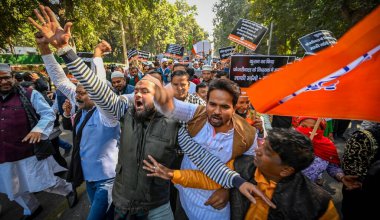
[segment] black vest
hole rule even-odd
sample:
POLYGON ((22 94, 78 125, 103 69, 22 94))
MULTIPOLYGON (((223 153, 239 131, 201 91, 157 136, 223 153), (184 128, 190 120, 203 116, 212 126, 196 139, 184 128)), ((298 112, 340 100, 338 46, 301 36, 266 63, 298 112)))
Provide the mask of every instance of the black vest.
POLYGON ((149 161, 147 156, 150 155, 160 163, 170 168, 176 156, 178 127, 179 123, 156 112, 152 119, 144 122, 136 120, 130 111, 123 116, 121 126, 122 124, 121 140, 118 159, 118 163, 116 167, 116 176, 112 195, 114 204, 119 210, 126 211, 133 213, 140 210, 149 210, 165 204, 169 201, 169 190, 170 182, 159 178, 147 176, 148 172, 142 168, 144 159, 149 161))
MULTIPOLYGON (((306 220, 319 219, 326 211, 331 197, 325 190, 313 183, 306 177, 302 173, 298 172, 296 174, 283 179, 278 183, 272 198, 272 202, 278 207, 275 209, 269 208, 268 220, 283 220, 287 219, 297 220, 302 219, 306 220)), ((239 190, 234 188, 230 191, 231 215, 232 220, 244 219, 250 205, 249 200, 239 192, 239 190)), ((235 170, 241 175, 241 177, 255 184, 254 175, 256 168, 253 163, 253 156, 242 156, 234 161, 235 170)))

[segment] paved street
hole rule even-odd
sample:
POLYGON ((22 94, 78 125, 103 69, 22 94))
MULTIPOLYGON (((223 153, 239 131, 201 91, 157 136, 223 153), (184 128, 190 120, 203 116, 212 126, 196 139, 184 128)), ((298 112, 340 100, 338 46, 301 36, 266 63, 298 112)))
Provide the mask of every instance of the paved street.
MULTIPOLYGON (((61 196, 44 192, 40 192, 35 194, 38 199, 43 207, 43 211, 34 219, 39 220, 54 220, 58 219, 63 220, 85 220, 89 209, 89 204, 84 184, 77 188, 79 202, 74 208, 70 209, 65 198, 61 196)), ((0 215, 0 220, 11 220, 20 219, 22 216, 22 208, 14 202, 10 202, 7 197, 0 193, 0 203, 2 206, 2 211, 0 215)), ((326 180, 324 187, 333 197, 336 206, 338 210, 340 210, 342 197, 341 190, 342 184, 337 182, 325 173, 324 176, 326 180)), ((344 143, 342 140, 338 140, 336 144, 338 148, 338 152, 340 156, 342 156, 344 147, 344 143)), ((67 141, 71 142, 71 132, 64 131, 62 137, 67 141)), ((69 161, 70 158, 65 158, 69 161)))

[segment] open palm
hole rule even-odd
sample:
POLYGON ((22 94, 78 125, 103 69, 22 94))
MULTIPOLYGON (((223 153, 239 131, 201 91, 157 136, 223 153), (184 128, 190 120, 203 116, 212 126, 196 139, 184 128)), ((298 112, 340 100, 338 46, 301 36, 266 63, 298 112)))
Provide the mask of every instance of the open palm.
POLYGON ((33 10, 38 19, 42 24, 38 24, 35 20, 29 17, 28 19, 31 24, 38 29, 44 38, 43 40, 46 41, 52 45, 57 48, 61 48, 67 45, 71 36, 71 32, 70 31, 72 24, 71 22, 66 23, 64 28, 62 28, 57 20, 55 15, 51 9, 47 7, 39 5, 40 13, 37 9, 33 10), (41 16, 40 11, 42 14, 41 16))

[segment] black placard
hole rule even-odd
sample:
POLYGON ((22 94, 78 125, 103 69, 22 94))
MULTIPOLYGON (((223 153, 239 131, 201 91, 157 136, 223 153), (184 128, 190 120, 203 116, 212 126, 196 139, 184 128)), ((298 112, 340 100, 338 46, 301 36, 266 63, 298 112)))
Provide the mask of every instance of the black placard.
POLYGON ((180 46, 182 45, 174 44, 168 44, 166 48, 166 52, 164 54, 165 56, 172 57, 178 59, 182 58, 184 53, 184 47, 180 46))
POLYGON ((131 48, 133 49, 128 50, 128 60, 131 61, 133 60, 146 61, 148 60, 150 55, 149 52, 138 50, 135 49, 135 48, 131 48))
POLYGON ((231 47, 220 48, 219 51, 221 61, 225 61, 226 60, 233 54, 235 50, 235 46, 229 46, 231 47))
POLYGON ((298 40, 307 53, 315 53, 323 49, 332 45, 336 44, 337 40, 333 36, 332 32, 325 30, 321 30, 314 32, 304 36, 298 39, 298 40))
POLYGON ((263 38, 268 29, 264 26, 255 22, 245 19, 240 19, 228 37, 228 39, 244 46, 254 51, 257 47, 263 38))
POLYGON ((261 79, 270 73, 280 70, 283 66, 294 61, 296 57, 292 56, 273 56, 251 55, 231 55, 230 75, 230 79, 238 84, 241 88, 246 88, 248 87, 257 81, 261 79))

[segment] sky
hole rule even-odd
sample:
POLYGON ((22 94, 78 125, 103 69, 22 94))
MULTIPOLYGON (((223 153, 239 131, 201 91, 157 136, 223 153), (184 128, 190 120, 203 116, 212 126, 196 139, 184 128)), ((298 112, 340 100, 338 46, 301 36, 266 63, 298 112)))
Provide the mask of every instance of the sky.
MULTIPOLYGON (((213 6, 218 0, 186 0, 186 2, 190 5, 196 5, 197 7, 197 11, 198 15, 194 18, 196 18, 197 22, 203 29, 209 33, 209 39, 212 40, 213 30, 213 26, 212 22, 214 17, 215 17, 215 13, 211 11, 213 6)), ((176 1, 174 0, 168 0, 168 2, 173 3, 176 1)))

